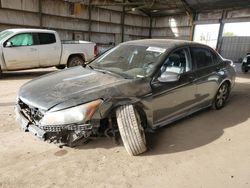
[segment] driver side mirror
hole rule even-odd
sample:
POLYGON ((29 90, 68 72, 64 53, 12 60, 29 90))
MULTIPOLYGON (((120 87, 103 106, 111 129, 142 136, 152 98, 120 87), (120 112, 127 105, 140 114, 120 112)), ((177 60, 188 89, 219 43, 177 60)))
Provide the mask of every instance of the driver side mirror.
POLYGON ((169 82, 174 82, 179 80, 180 76, 180 74, 174 72, 170 72, 166 71, 165 73, 164 71, 158 79, 159 82, 164 82, 162 83, 169 82))
POLYGON ((5 46, 6 47, 12 47, 13 46, 12 42, 8 41, 5 46))

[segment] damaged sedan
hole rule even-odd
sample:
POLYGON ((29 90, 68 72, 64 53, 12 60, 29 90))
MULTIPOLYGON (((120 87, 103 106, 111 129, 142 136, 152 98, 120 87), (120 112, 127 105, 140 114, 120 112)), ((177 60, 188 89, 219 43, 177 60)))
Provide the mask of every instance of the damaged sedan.
POLYGON ((131 155, 137 155, 146 151, 146 145, 145 132, 152 131, 205 108, 212 107, 219 110, 226 104, 235 80, 235 72, 232 61, 224 59, 215 51, 208 46, 192 42, 162 39, 150 39, 125 42, 106 52, 88 64, 49 74, 33 80, 23 85, 19 91, 16 108, 17 118, 23 130, 28 131, 40 138, 51 142, 60 143, 70 146, 74 146, 81 141, 82 143, 93 137, 115 137, 120 134, 126 150, 131 155))

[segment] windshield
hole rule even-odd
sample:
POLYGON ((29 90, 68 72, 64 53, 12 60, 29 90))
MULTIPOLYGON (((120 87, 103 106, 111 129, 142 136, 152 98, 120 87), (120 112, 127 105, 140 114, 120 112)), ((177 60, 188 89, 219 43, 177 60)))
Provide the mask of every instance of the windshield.
POLYGON ((100 69, 112 72, 120 75, 127 78, 135 78, 146 77, 152 74, 160 61, 162 60, 164 52, 166 51, 166 49, 157 47, 144 46, 128 45, 122 44, 110 50, 98 58, 91 62, 90 66, 96 69, 100 69))
POLYGON ((1 32, 0 33, 0 41, 6 37, 12 34, 14 32, 10 31, 3 31, 1 32))

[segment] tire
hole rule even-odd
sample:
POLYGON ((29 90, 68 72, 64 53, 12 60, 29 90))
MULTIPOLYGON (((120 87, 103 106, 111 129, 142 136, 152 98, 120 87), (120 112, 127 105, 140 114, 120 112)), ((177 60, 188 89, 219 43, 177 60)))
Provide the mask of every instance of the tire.
POLYGON ((147 150, 146 146, 146 142, 144 130, 141 124, 140 116, 139 115, 132 105, 126 105, 119 107, 116 111, 117 122, 121 137, 124 144, 126 150, 131 156, 138 155, 146 151, 147 150))
POLYGON ((246 65, 242 65, 241 68, 242 72, 244 73, 248 72, 248 69, 244 66, 246 65))
POLYGON ((80 56, 72 56, 74 57, 70 57, 67 64, 67 67, 72 67, 80 65, 83 65, 84 63, 83 57, 82 59, 80 56))
POLYGON ((57 69, 63 69, 67 66, 63 65, 59 65, 55 66, 57 69))
POLYGON ((224 82, 219 88, 214 99, 213 105, 213 109, 219 110, 220 109, 224 107, 229 96, 230 92, 230 86, 228 82, 224 82))

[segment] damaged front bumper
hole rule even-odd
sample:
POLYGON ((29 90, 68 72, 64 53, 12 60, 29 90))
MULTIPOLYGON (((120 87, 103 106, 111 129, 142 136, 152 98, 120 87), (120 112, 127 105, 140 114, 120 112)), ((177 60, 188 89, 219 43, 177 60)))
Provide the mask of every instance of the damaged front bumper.
POLYGON ((46 132, 38 127, 34 125, 31 123, 30 122, 21 111, 19 107, 17 105, 15 108, 16 119, 21 125, 22 130, 24 130, 26 132, 30 132, 36 136, 40 139, 45 140, 45 136, 46 132))
POLYGON ((85 138, 89 137, 92 131, 93 127, 91 124, 83 124, 79 125, 75 124, 68 125, 46 126, 37 125, 29 120, 29 116, 28 118, 23 112, 19 105, 16 105, 15 109, 16 119, 21 125, 21 127, 23 131, 32 133, 35 136, 41 140, 46 141, 54 142, 55 141, 58 143, 64 143, 69 145, 73 145, 72 144, 76 139, 79 140, 79 138, 85 138))

